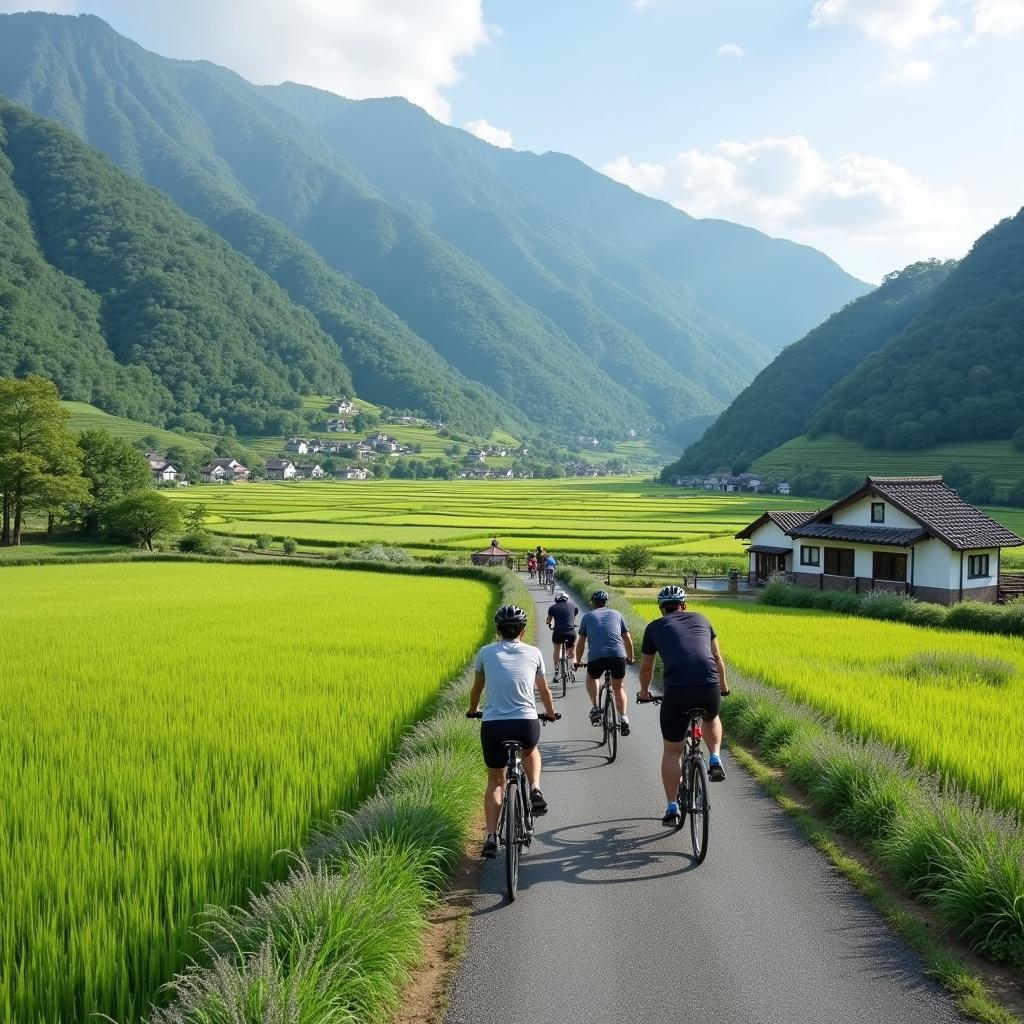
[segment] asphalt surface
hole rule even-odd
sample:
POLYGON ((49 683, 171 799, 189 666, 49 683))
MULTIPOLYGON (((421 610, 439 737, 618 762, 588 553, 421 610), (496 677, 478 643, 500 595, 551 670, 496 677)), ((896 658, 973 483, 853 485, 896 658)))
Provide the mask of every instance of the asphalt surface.
MULTIPOLYGON (((589 706, 581 679, 558 704, 563 720, 542 730, 543 789, 551 807, 521 859, 519 899, 506 903, 502 858, 486 863, 472 913, 465 957, 455 979, 445 1024, 512 1022, 617 1024, 701 1021, 707 1024, 935 1024, 965 1020, 942 991, 923 976, 918 958, 887 929, 868 903, 805 840, 771 798, 725 754, 728 780, 711 786, 711 836, 706 863, 693 864, 688 828, 676 833, 660 825, 665 802, 658 775, 661 742, 655 706, 635 707, 636 675, 627 679, 632 734, 620 741, 617 761, 609 766, 587 717, 589 706)), ((550 670, 551 650, 543 620, 551 598, 533 586, 540 623, 541 647, 550 670)))

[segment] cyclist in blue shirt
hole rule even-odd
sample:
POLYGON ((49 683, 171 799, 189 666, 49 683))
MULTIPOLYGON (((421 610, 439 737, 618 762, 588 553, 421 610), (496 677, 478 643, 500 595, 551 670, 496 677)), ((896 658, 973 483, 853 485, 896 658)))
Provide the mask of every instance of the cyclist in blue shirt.
POLYGON ((576 664, 582 664, 584 649, 589 647, 586 688, 593 705, 590 714, 590 721, 595 726, 601 725, 601 710, 597 704, 599 679, 607 669, 610 673, 614 697, 619 714, 622 737, 630 735, 630 726, 627 716, 627 698, 623 685, 627 664, 632 664, 634 656, 633 642, 624 618, 618 611, 607 607, 609 596, 604 590, 598 590, 591 597, 592 609, 580 619, 575 657, 576 664))

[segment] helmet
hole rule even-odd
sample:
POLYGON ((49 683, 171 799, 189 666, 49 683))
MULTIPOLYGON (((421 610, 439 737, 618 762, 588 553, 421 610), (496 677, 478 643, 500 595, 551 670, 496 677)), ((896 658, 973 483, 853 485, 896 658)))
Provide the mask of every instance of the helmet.
POLYGON ((559 603, 568 601, 568 595, 563 591, 558 591, 555 595, 555 602, 559 603))
POLYGON ((527 623, 527 614, 521 607, 514 605, 506 605, 499 608, 494 615, 494 620, 496 625, 500 626, 504 624, 517 624, 523 626, 527 623))
POLYGON ((609 596, 605 590, 598 590, 592 594, 590 600, 595 603, 607 603, 609 596))
POLYGON ((659 593, 658 600, 659 605, 675 603, 682 603, 686 601, 687 595, 685 591, 682 587, 674 585, 665 586, 659 593))

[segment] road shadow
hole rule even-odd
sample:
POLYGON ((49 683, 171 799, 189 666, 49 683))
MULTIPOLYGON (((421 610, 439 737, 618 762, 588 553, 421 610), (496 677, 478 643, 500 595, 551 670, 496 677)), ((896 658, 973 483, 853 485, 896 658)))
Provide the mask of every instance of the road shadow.
MULTIPOLYGON (((624 818, 561 827, 547 832, 538 832, 531 847, 522 854, 519 867, 519 894, 537 885, 551 882, 604 886, 677 877, 690 873, 698 867, 690 851, 689 832, 666 829, 654 818, 624 818)), ((480 895, 485 902, 478 905, 471 916, 484 916, 506 906, 503 849, 482 877, 480 895)))
POLYGON ((588 740, 568 740, 542 744, 543 773, 560 773, 584 771, 603 766, 608 763, 600 741, 588 740))

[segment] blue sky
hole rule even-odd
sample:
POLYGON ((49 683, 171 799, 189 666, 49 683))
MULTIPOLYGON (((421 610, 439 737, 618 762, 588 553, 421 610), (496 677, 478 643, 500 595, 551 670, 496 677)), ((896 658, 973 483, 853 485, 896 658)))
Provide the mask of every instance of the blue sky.
MULTIPOLYGON (((1024 204, 1024 136, 1017 111, 1024 87, 1024 0, 288 0, 42 0, 30 6, 68 13, 94 12, 145 46, 170 56, 211 58, 260 83, 294 79, 354 97, 402 94, 440 118, 503 146, 569 152, 630 186, 673 203, 697 216, 720 216, 816 246, 868 281, 918 258, 961 256, 977 235, 1024 204)), ((27 4, 0 0, 0 11, 23 10, 27 4)))

